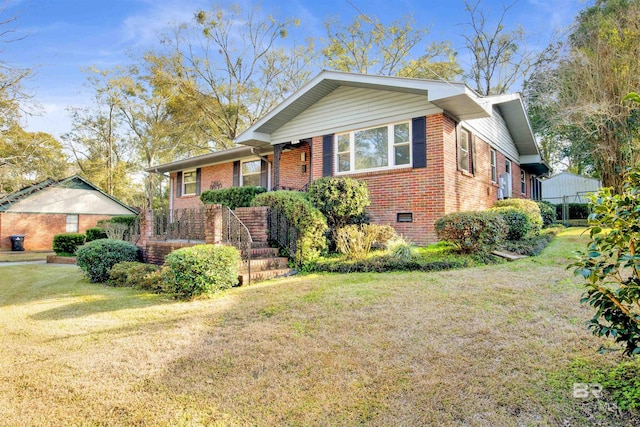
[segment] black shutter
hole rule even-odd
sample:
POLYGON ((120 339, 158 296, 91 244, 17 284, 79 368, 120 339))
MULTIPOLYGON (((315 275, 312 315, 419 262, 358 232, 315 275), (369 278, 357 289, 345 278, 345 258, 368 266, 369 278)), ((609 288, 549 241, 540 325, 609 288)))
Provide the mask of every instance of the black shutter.
POLYGON ((181 197, 182 193, 182 172, 178 172, 177 174, 176 183, 176 196, 177 198, 181 197))
POLYGON ((261 163, 261 171, 260 186, 266 189, 268 185, 268 162, 262 158, 261 163))
POLYGON ((240 161, 235 161, 233 164, 233 186, 235 187, 239 187, 240 185, 240 161))
POLYGON ((333 157, 334 135, 332 134, 330 135, 324 135, 323 138, 323 155, 322 153, 323 161, 322 176, 333 176, 333 157))
POLYGON ((196 171, 196 195, 200 195, 201 193, 201 168, 197 168, 196 171))
POLYGON ((426 117, 418 117, 412 119, 412 148, 413 168, 426 168, 426 117))

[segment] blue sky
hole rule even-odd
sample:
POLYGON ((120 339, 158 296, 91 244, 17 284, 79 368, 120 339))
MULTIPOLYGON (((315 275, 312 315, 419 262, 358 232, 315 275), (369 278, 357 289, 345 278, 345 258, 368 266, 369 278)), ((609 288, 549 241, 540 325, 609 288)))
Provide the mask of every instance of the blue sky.
MULTIPOLYGON (((7 37, 24 38, 4 45, 1 53, 3 61, 23 67, 33 68, 36 76, 25 84, 44 110, 41 116, 28 118, 25 124, 28 130, 48 132, 57 137, 69 129, 70 121, 65 108, 83 106, 89 103, 90 94, 84 86, 87 75, 81 71, 91 66, 108 69, 128 62, 127 52, 141 52, 158 46, 159 35, 173 24, 190 20, 197 9, 208 9, 214 2, 202 0, 5 0, 1 18, 17 17, 11 25, 16 31, 7 37)), ((322 1, 300 0, 266 0, 261 3, 263 12, 280 17, 295 17, 301 19, 300 36, 325 37, 323 22, 329 17, 336 16, 348 24, 358 13, 357 9, 387 24, 412 12, 417 23, 430 27, 430 34, 425 42, 449 40, 457 50, 462 51, 464 46, 461 34, 467 18, 464 8, 464 0, 326 0, 322 1)), ((520 0, 508 15, 508 26, 522 25, 530 36, 533 48, 542 48, 547 45, 553 33, 561 30, 571 23, 577 12, 585 8, 589 3, 582 0, 520 0)), ((498 0, 483 0, 481 6, 489 17, 495 17, 502 9, 503 2, 498 0)), ((253 2, 245 0, 238 2, 241 6, 250 7, 253 2)), ((467 58, 460 56, 460 60, 463 64, 467 58)))

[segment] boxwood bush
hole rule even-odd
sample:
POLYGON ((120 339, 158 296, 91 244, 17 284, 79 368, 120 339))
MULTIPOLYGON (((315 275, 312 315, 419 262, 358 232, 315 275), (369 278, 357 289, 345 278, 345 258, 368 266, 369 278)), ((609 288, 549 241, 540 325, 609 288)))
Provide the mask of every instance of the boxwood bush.
POLYGON ((244 187, 233 187, 224 189, 212 190, 208 190, 203 192, 200 197, 201 201, 206 204, 219 204, 227 206, 231 209, 235 209, 238 207, 249 207, 256 195, 266 192, 266 189, 262 187, 250 186, 244 187))
POLYGON ((104 239, 99 239, 87 243, 79 248, 76 253, 76 263, 84 272, 91 282, 96 282, 105 283, 109 278, 109 273, 112 266, 118 263, 126 261, 137 261, 139 257, 139 251, 137 247, 131 243, 120 240, 104 239))
POLYGON ((507 240, 514 241, 520 240, 526 236, 531 231, 532 227, 530 220, 530 216, 526 212, 514 207, 497 207, 490 210, 496 212, 504 219, 504 220, 508 227, 506 238, 507 240))
POLYGON ((257 195, 252 204, 255 206, 268 206, 280 210, 288 220, 297 230, 296 253, 292 255, 294 262, 299 265, 303 265, 314 261, 322 252, 326 250, 326 240, 325 233, 328 229, 326 220, 323 214, 306 198, 304 193, 293 191, 281 191, 268 192, 257 195))
POLYGON ((86 230, 86 242, 90 242, 91 241, 100 239, 107 238, 107 235, 103 229, 98 227, 94 227, 96 228, 90 228, 86 230))
POLYGON ((85 235, 80 233, 64 233, 60 234, 54 235, 53 240, 53 251, 59 256, 71 256, 75 255, 77 248, 81 246, 85 243, 85 235))
POLYGON ((556 222, 556 209, 554 205, 548 202, 544 201, 537 201, 543 222, 543 226, 544 228, 548 227, 552 225, 556 222))
POLYGON ((457 246, 463 253, 482 252, 490 252, 505 239, 508 229, 508 227, 504 220, 497 212, 491 211, 473 211, 471 212, 459 212, 446 215, 435 222, 435 230, 439 239, 450 242, 457 246))
POLYGON ((344 177, 323 177, 312 182, 309 187, 308 192, 309 199, 315 207, 319 209, 327 219, 328 225, 335 230, 340 228, 350 223, 364 214, 366 207, 370 205, 370 198, 366 183, 352 178, 344 177))
POLYGON ((182 248, 172 252, 165 258, 165 267, 162 273, 162 279, 167 290, 180 298, 186 299, 202 295, 210 295, 238 284, 238 272, 241 259, 239 251, 235 247, 222 245, 198 245, 191 247, 182 248))
POLYGON ((514 207, 527 213, 531 224, 531 233, 538 234, 543 225, 543 221, 540 209, 538 205, 535 201, 524 199, 512 198, 514 199, 509 199, 499 200, 494 203, 493 207, 514 207))

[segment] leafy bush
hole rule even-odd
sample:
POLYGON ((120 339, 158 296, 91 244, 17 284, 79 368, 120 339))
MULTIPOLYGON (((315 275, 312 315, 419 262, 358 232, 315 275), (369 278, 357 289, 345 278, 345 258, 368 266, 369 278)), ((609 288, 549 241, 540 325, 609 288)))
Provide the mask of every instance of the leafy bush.
POLYGON ((313 204, 317 208, 326 216, 328 225, 333 229, 337 229, 349 224, 351 220, 357 219, 363 215, 366 207, 370 205, 369 193, 365 182, 351 178, 341 177, 323 177, 312 182, 309 187, 308 192, 309 199, 313 204))
POLYGON ((104 239, 99 239, 87 243, 76 251, 76 263, 85 273, 92 282, 106 282, 109 278, 109 272, 112 266, 120 262, 129 261, 137 261, 139 256, 139 252, 137 247, 131 243, 120 240, 104 239))
POLYGON ((122 215, 120 216, 115 216, 108 220, 108 223, 115 224, 123 224, 129 227, 130 226, 134 225, 135 222, 137 218, 137 216, 133 215, 122 215))
POLYGON ((326 248, 326 242, 325 233, 328 229, 325 217, 318 209, 314 207, 310 201, 306 199, 304 193, 293 191, 273 191, 260 194, 256 196, 252 204, 255 206, 269 206, 280 211, 295 228, 297 231, 297 236, 295 254, 291 254, 295 263, 301 265, 314 261, 326 248))
POLYGON ((107 238, 107 234, 105 233, 104 229, 96 227, 97 228, 90 228, 86 230, 86 242, 90 242, 91 241, 100 239, 107 238))
POLYGON ((78 233, 64 233, 60 234, 54 235, 53 240, 53 251, 59 256, 73 256, 76 252, 77 248, 81 246, 85 243, 85 238, 84 234, 78 233))
POLYGON ((507 240, 498 246, 500 248, 518 254, 528 256, 535 256, 542 252, 548 245, 552 241, 555 236, 555 230, 549 229, 542 232, 538 235, 529 235, 520 240, 515 241, 511 240, 507 240))
POLYGON ((543 225, 543 221, 540 209, 538 205, 535 201, 524 199, 513 198, 509 199, 499 200, 494 203, 493 207, 514 207, 527 213, 531 224, 531 232, 535 234, 539 233, 543 225))
POLYGON ((395 236, 395 230, 391 227, 387 225, 365 224, 359 225, 350 225, 344 226, 336 230, 334 235, 337 251, 352 259, 360 259, 367 256, 370 252, 374 244, 385 245, 389 240, 395 236))
POLYGON ((162 273, 162 279, 167 290, 173 293, 180 298, 190 298, 202 295, 211 295, 219 291, 230 288, 238 284, 238 272, 241 259, 239 251, 235 247, 220 245, 197 245, 192 247, 182 248, 172 252, 165 258, 165 267, 162 273))
POLYGON ((515 241, 520 240, 526 236, 530 232, 532 228, 529 215, 525 212, 515 207, 497 207, 490 210, 499 214, 504 220, 508 227, 506 238, 508 240, 515 241))
POLYGON ((480 252, 489 252, 504 240, 508 227, 504 220, 498 213, 490 211, 475 211, 473 212, 459 212, 446 215, 435 222, 435 230, 439 239, 454 243, 463 253, 480 252))
POLYGON ((636 168, 626 173, 621 194, 613 194, 611 188, 602 188, 590 198, 593 213, 589 216, 590 230, 590 241, 587 251, 579 253, 578 259, 569 266, 575 267, 574 273, 585 280, 584 286, 586 290, 581 302, 592 306, 595 312, 588 326, 596 336, 612 337, 618 343, 624 345, 624 353, 628 355, 640 355, 640 258, 637 252, 640 246, 640 174, 640 168, 636 168))
POLYGON ((262 187, 250 186, 244 187, 234 187, 216 190, 208 190, 203 192, 200 197, 201 201, 206 204, 219 204, 227 206, 231 209, 235 209, 238 207, 249 207, 256 195, 266 192, 266 189, 262 187))
MULTIPOLYGON (((568 208, 567 213, 569 217, 566 219, 588 219, 590 213, 589 208, 589 204, 585 203, 567 203, 568 208)), ((562 216, 563 204, 559 204, 555 206, 556 212, 556 216, 557 220, 562 220, 562 216)))
POLYGON ((600 378, 598 378, 598 382, 611 396, 620 409, 624 410, 635 409, 640 409, 640 358, 633 361, 622 362, 607 372, 602 374, 600 378))
POLYGON ((159 266, 153 264, 149 264, 138 262, 121 262, 112 266, 109 274, 109 278, 105 284, 116 287, 129 287, 157 292, 162 292, 162 287, 161 278, 159 274, 153 274, 160 270, 159 266))
POLYGON ((556 222, 556 209, 554 205, 548 202, 544 201, 537 201, 543 222, 543 229, 552 225, 556 222))

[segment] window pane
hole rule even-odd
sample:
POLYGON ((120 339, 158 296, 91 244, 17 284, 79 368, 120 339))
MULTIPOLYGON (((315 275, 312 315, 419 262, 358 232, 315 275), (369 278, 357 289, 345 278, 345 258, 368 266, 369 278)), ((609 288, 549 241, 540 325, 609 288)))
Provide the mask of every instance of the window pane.
POLYGON ((243 186, 260 186, 261 177, 259 173, 258 174, 254 174, 246 175, 243 176, 243 186))
POLYGON ((339 154, 338 157, 338 171, 341 172, 346 172, 350 170, 350 156, 349 152, 344 154, 339 154))
POLYGON ((410 147, 407 143, 407 145, 397 146, 395 148, 395 165, 406 165, 410 163, 410 147))
POLYGON ((401 123, 403 124, 398 124, 394 126, 394 143, 396 144, 405 142, 409 142, 409 124, 407 123, 401 123))
POLYGON ((191 171, 189 172, 184 172, 183 175, 183 193, 186 194, 195 194, 196 190, 196 173, 195 171, 191 171))
POLYGON ((384 167, 388 166, 388 127, 383 127, 355 132, 354 137, 355 159, 355 169, 357 170, 384 167))
POLYGON ((255 161, 246 162, 242 163, 242 174, 244 175, 256 173, 260 173, 261 167, 261 160, 257 160, 255 161))
POLYGON ((195 182, 196 178, 196 173, 193 171, 189 172, 185 172, 183 175, 183 182, 187 183, 190 182, 195 182))
POLYGON ((73 233, 77 233, 79 229, 78 227, 79 217, 78 215, 67 215, 66 218, 66 232, 73 233))
POLYGON ((184 193, 187 194, 195 194, 196 190, 196 183, 185 183, 184 188, 184 193))
POLYGON ((349 135, 345 135, 338 135, 338 152, 346 152, 350 151, 350 146, 349 148, 350 143, 349 139, 349 135))

